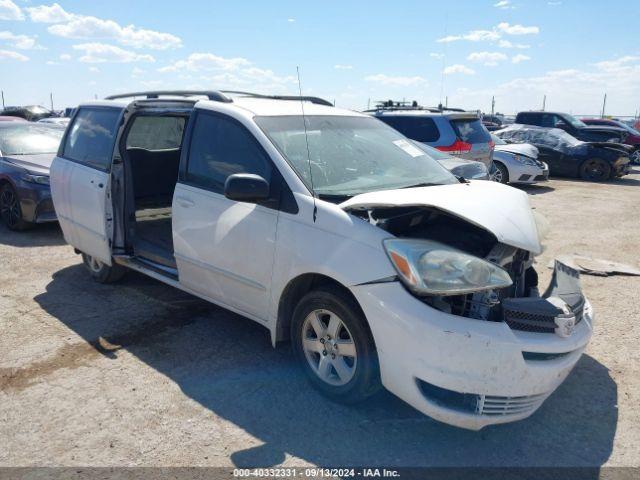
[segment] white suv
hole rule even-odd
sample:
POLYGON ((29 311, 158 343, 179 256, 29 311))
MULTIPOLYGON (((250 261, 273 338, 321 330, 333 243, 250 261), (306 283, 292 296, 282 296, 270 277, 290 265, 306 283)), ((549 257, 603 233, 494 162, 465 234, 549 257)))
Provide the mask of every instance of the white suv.
POLYGON ((118 280, 127 269, 133 269, 253 319, 270 330, 273 344, 288 339, 312 383, 330 398, 344 402, 362 401, 382 386, 436 420, 471 429, 517 420, 531 415, 572 370, 592 335, 592 309, 581 292, 577 273, 558 262, 550 289, 540 295, 532 263, 541 250, 540 227, 524 192, 492 182, 459 180, 399 133, 371 116, 334 108, 328 102, 312 97, 280 97, 234 92, 177 92, 134 93, 79 105, 51 168, 51 192, 65 238, 81 255, 92 276, 103 283, 118 280))

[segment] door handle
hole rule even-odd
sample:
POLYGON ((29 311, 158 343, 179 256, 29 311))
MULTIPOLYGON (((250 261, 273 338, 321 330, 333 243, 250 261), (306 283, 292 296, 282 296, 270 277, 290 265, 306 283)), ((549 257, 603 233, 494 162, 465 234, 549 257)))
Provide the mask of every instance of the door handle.
POLYGON ((177 197, 176 200, 179 205, 185 208, 189 208, 190 207, 195 206, 195 202, 192 200, 188 198, 184 197, 177 197))

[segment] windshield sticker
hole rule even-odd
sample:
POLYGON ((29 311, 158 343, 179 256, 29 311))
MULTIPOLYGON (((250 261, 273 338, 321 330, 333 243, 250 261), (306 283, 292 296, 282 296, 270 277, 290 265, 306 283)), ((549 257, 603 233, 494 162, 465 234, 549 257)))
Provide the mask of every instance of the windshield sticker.
POLYGON ((401 139, 399 140, 393 141, 393 145, 394 144, 401 149, 406 153, 412 157, 417 157, 425 155, 425 153, 415 146, 410 143, 407 140, 401 139))

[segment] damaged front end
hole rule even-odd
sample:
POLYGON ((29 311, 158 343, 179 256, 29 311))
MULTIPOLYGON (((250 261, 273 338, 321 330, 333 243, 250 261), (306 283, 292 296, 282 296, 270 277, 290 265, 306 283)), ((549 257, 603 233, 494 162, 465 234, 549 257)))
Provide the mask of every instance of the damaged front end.
POLYGON ((385 249, 402 282, 412 294, 433 308, 449 314, 491 322, 505 322, 513 330, 541 333, 554 333, 562 337, 570 336, 585 314, 585 299, 581 291, 579 272, 557 261, 550 286, 541 295, 538 284, 538 275, 534 267, 534 254, 530 251, 500 242, 494 234, 460 217, 433 207, 408 206, 359 209, 350 212, 395 235, 385 242, 385 249))

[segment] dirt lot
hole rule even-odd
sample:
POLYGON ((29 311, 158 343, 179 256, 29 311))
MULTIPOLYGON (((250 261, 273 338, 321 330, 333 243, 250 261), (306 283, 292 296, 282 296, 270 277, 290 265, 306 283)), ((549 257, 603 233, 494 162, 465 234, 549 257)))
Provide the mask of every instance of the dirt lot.
MULTIPOLYGON (((471 432, 436 423, 384 391, 366 405, 350 408, 329 403, 310 388, 292 363, 289 348, 272 349, 267 331, 248 320, 195 299, 140 275, 131 274, 119 285, 103 286, 91 281, 71 248, 65 245, 58 226, 46 226, 24 234, 14 234, 0 226, 0 466, 54 465, 83 466, 149 465, 168 466, 207 465, 216 466, 285 465, 483 465, 640 466, 640 277, 583 277, 583 286, 597 314, 596 335, 573 373, 534 416, 522 422, 471 432)), ((527 188, 533 205, 550 219, 553 229, 538 267, 546 284, 550 276, 545 264, 557 254, 574 252, 639 265, 640 213, 640 169, 623 180, 603 185, 556 179, 544 187, 527 188)))

